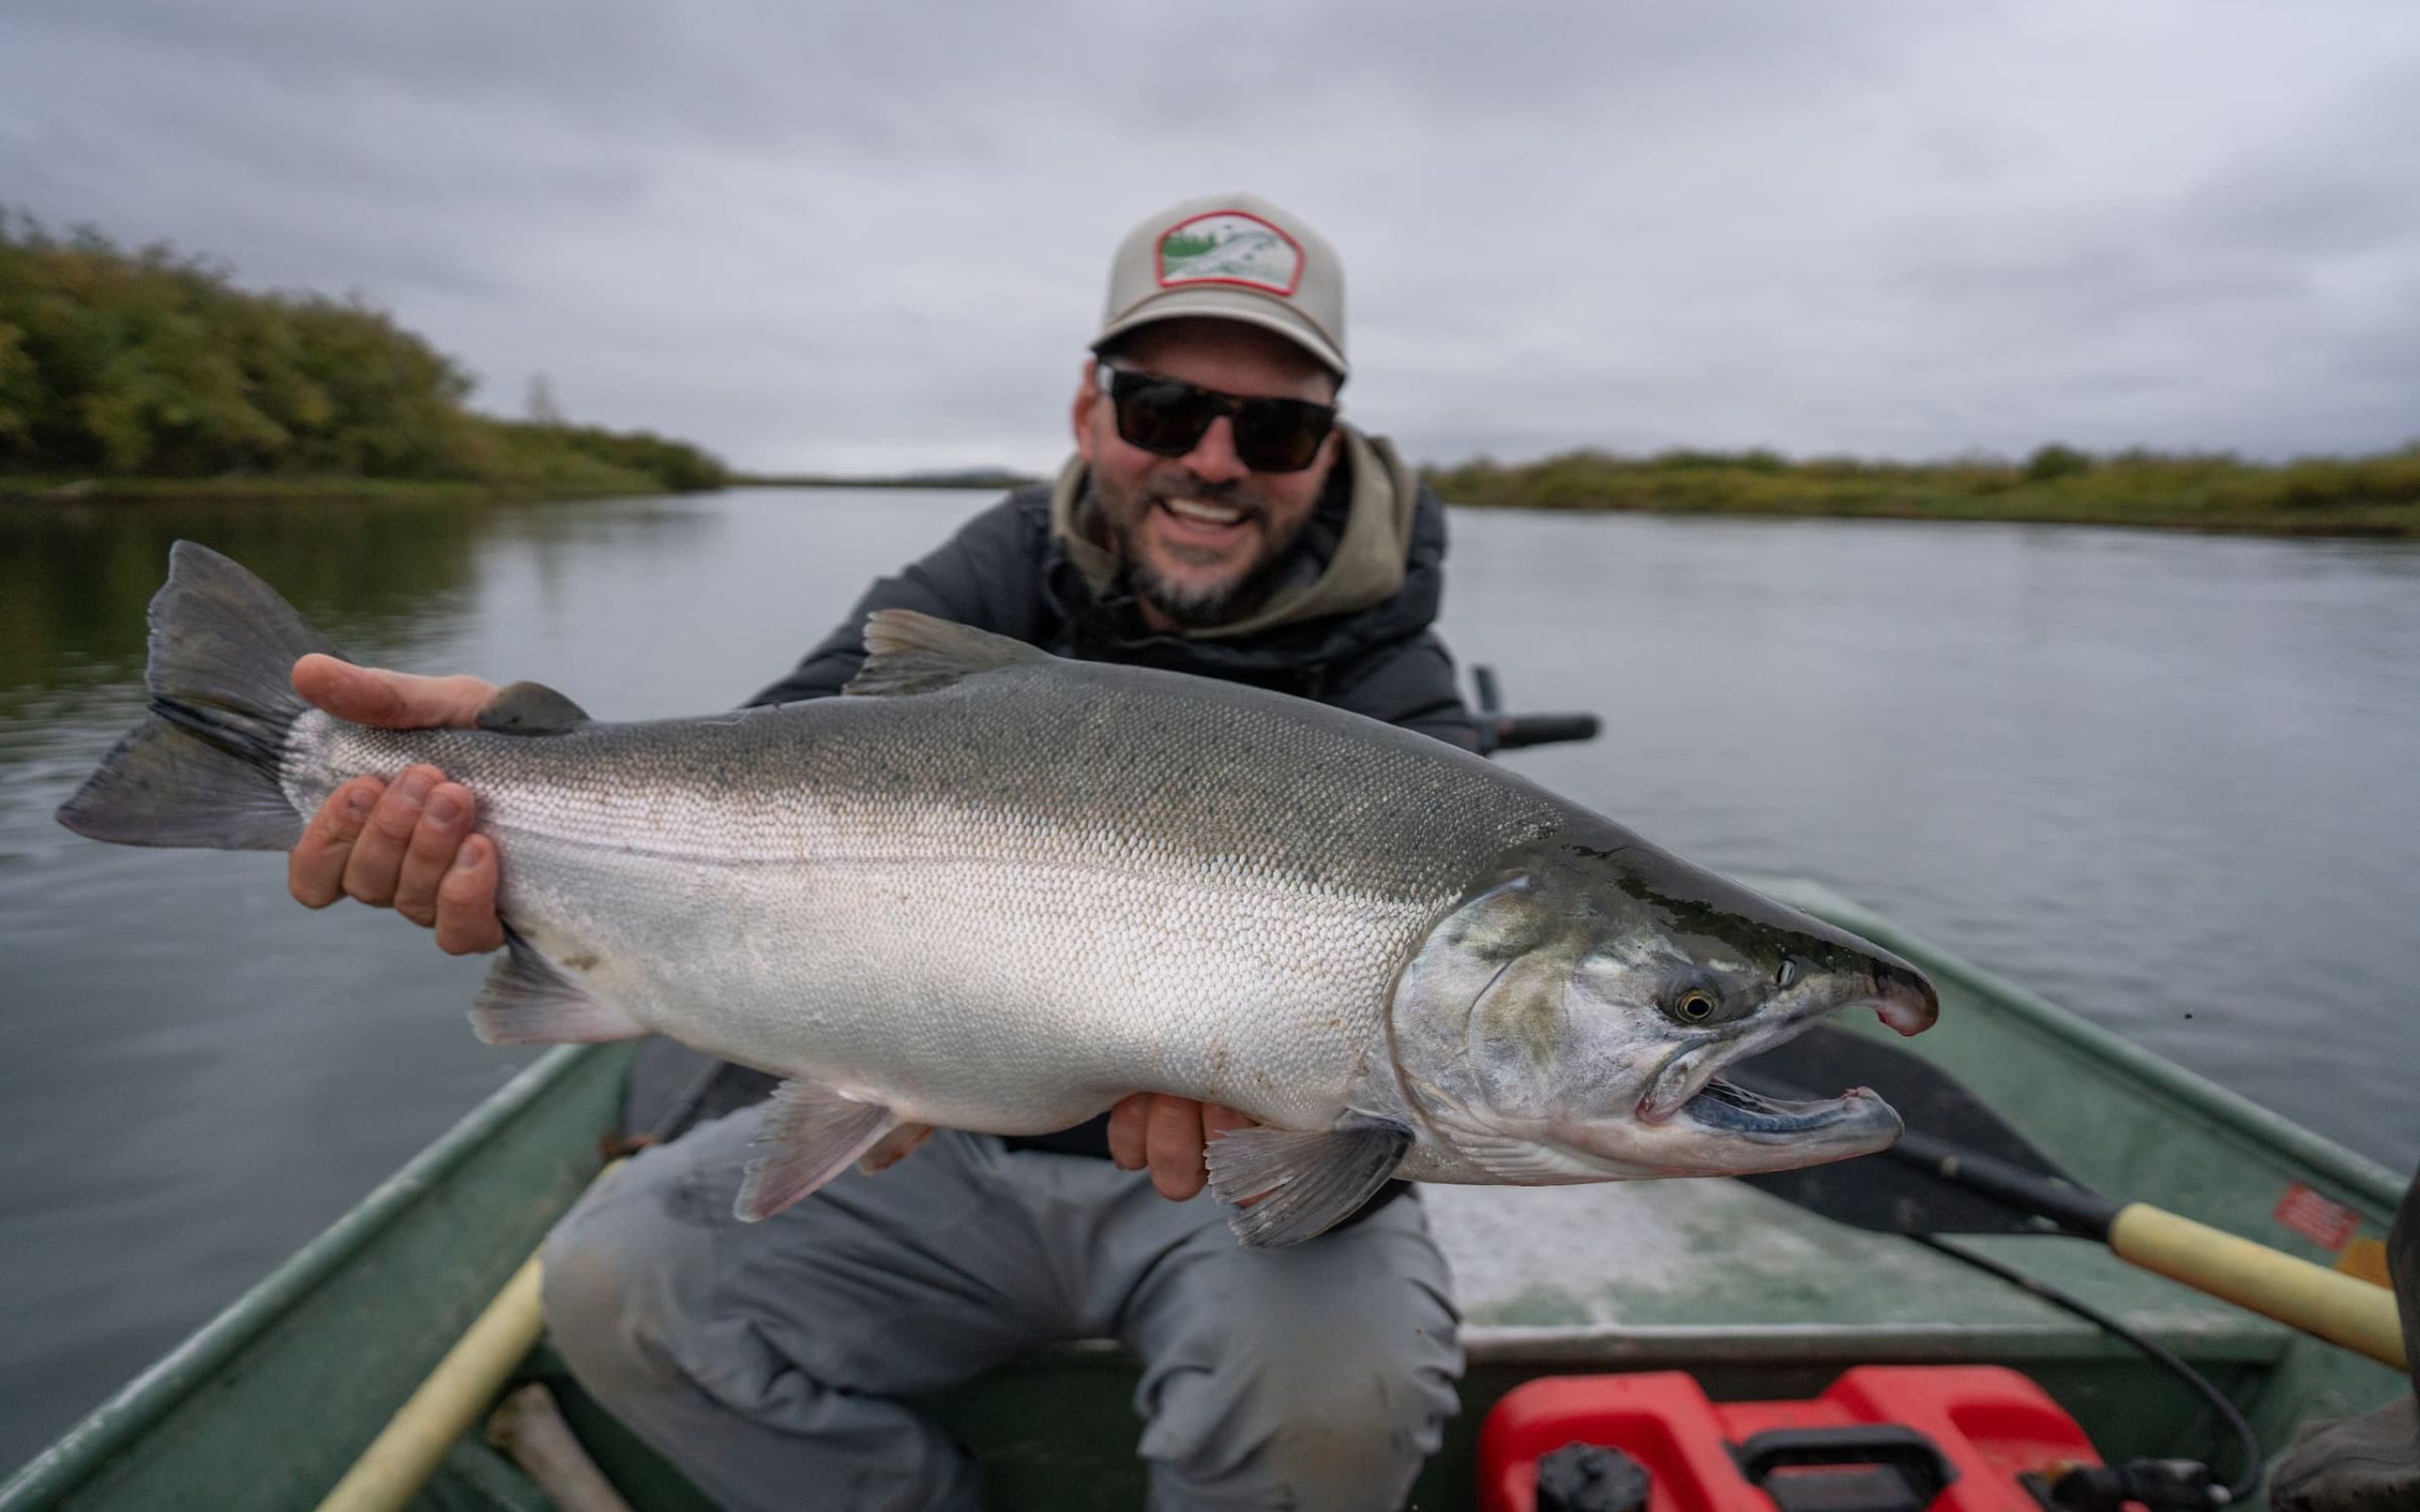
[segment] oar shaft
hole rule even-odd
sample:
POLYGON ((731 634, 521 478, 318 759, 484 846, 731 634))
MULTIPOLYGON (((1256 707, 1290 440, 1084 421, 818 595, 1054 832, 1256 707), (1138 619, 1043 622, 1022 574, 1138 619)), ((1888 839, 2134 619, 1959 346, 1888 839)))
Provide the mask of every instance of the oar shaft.
MULTIPOLYGON (((397 1512, 413 1501, 453 1445, 490 1406, 503 1384, 539 1338, 544 1327, 541 1259, 533 1251, 322 1502, 317 1512, 397 1512)), ((599 1173, 598 1180, 623 1163, 614 1160, 599 1173)))
POLYGON ((2394 1295, 2387 1290, 2140 1202, 2122 1207, 2110 1226, 2108 1244, 2115 1252, 2131 1263, 2397 1367, 2409 1367, 2394 1295))
POLYGON ((540 1263, 533 1254, 350 1470, 320 1504, 320 1512, 393 1512, 411 1502, 452 1446, 489 1406, 498 1387, 539 1337, 542 1326, 540 1263))

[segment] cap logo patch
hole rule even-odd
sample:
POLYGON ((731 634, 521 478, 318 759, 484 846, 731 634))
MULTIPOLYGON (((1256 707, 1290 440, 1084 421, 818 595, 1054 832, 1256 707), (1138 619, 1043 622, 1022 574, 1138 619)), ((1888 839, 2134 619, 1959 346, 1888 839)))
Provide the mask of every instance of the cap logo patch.
POLYGON ((1305 259, 1301 246, 1275 226, 1250 214, 1231 211, 1199 215, 1177 224, 1162 234, 1157 247, 1158 281, 1163 288, 1194 284, 1239 284, 1290 297, 1299 285, 1305 259))

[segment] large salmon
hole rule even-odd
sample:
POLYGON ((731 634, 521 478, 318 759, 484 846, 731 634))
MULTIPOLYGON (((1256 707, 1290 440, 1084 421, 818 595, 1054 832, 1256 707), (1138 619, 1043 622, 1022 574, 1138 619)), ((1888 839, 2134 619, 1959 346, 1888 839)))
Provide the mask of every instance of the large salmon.
POLYGON ((1388 1178, 1529 1184, 1772 1170, 1871 1152, 1896 1138, 1898 1117, 1871 1092, 1786 1106, 1730 1088, 1715 1073, 1848 1005, 1871 1005, 1904 1033, 1928 1025, 1937 1004, 1921 973, 1886 951, 1725 881, 1472 754, 1352 713, 1229 682, 1054 658, 1021 643, 901 610, 873 616, 866 665, 843 697, 683 720, 603 724, 532 683, 503 691, 474 730, 388 731, 337 722, 292 692, 291 664, 325 642, 264 583, 216 552, 180 541, 151 611, 150 711, 59 814, 78 833, 125 844, 284 850, 341 782, 429 762, 472 789, 500 856, 509 942, 471 1016, 495 1043, 608 1040, 655 1032, 783 1076, 738 1204, 756 1219, 807 1194, 870 1151, 902 1148, 922 1125, 1022 1135, 1071 1126, 1138 1090, 1230 1105, 1263 1125, 1213 1142, 1211 1177, 1248 1243, 1307 1239, 1353 1211, 1388 1178))

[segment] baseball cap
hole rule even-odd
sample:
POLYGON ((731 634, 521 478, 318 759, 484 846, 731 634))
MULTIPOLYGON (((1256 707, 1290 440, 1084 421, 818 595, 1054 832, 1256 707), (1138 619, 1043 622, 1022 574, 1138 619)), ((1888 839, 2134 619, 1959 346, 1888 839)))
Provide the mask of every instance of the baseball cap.
POLYGON ((1258 196, 1237 193, 1189 199, 1147 217, 1124 237, 1113 261, 1103 323, 1093 351, 1143 325, 1179 318, 1224 318, 1258 325, 1293 340, 1339 376, 1347 376, 1342 269, 1332 246, 1303 221, 1258 196))

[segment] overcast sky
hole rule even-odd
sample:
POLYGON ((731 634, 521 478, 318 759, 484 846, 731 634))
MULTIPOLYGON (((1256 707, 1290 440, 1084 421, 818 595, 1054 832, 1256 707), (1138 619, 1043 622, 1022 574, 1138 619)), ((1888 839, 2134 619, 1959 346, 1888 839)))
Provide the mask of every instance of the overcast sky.
POLYGON ((1139 215, 1179 198, 1249 186, 1318 225, 1342 250, 1350 278, 1353 416, 1426 460, 1691 445, 1910 456, 2028 450, 2045 440, 2280 454, 2379 449, 2420 437, 2420 5, 2377 3, 1703 3, 1546 5, 1136 5, 423 0, 379 8, 309 0, 19 0, 0 22, 0 203, 224 258, 246 284, 361 293, 467 365, 484 407, 514 414, 541 370, 573 419, 683 434, 754 469, 1053 464, 1113 245, 1139 215))

